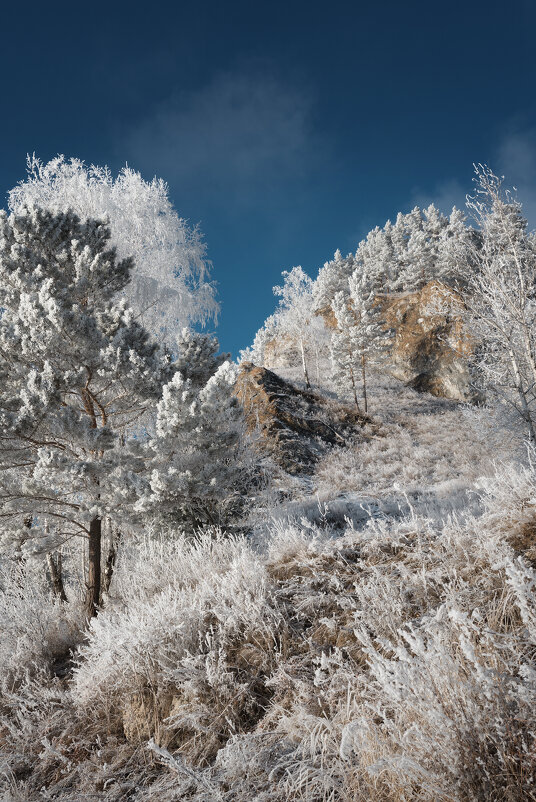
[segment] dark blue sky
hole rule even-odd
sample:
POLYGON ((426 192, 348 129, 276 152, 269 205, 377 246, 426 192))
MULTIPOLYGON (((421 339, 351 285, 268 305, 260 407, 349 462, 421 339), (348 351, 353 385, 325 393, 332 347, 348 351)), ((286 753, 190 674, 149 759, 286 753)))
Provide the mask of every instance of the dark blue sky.
POLYGON ((486 162, 517 186, 531 223, 536 226, 536 4, 531 0, 435 3, 427 2, 256 2, 150 3, 4 4, 0 25, 0 62, 2 66, 2 113, 0 123, 0 176, 2 197, 24 175, 26 152, 36 152, 44 161, 59 153, 117 169, 126 162, 148 178, 156 174, 167 180, 178 212, 203 228, 223 309, 217 331, 223 348, 234 352, 247 345, 276 302, 270 291, 283 270, 300 263, 312 276, 337 248, 348 253, 371 227, 419 203, 433 201, 445 208, 462 203, 471 183, 473 161, 486 162))

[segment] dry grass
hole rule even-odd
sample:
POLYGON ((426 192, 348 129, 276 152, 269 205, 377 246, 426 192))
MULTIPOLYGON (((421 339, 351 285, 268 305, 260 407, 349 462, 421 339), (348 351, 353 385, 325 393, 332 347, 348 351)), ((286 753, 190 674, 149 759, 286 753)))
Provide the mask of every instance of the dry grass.
POLYGON ((512 445, 482 410, 470 411, 401 390, 393 397, 386 384, 373 387, 374 404, 384 399, 383 419, 388 436, 332 452, 317 469, 317 490, 332 496, 346 492, 357 503, 365 497, 384 504, 384 511, 331 530, 328 520, 288 520, 289 505, 280 505, 262 552, 246 540, 208 532, 197 538, 155 536, 123 546, 109 602, 87 633, 72 680, 53 678, 49 665, 68 635, 64 610, 50 600, 42 585, 20 593, 20 576, 3 577, 3 616, 10 622, 0 652, 0 671, 12 681, 1 689, 0 708, 0 785, 6 802, 24 800, 171 802, 287 802, 510 802, 536 800, 536 573, 532 571, 536 486, 533 468, 501 463, 512 445), (397 516, 386 515, 387 503, 400 503, 397 516), (495 476, 477 482, 495 464, 495 476), (54 648, 42 648, 43 636, 54 648))

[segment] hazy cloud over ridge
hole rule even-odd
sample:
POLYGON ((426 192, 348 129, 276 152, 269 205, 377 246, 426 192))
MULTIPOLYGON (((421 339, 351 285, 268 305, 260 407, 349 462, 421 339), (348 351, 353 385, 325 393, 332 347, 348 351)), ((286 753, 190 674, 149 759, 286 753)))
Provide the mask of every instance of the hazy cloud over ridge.
MULTIPOLYGON (((504 176, 504 188, 509 189, 515 188, 517 196, 523 207, 524 214, 528 221, 530 229, 536 228, 536 129, 518 129, 511 131, 503 136, 493 150, 493 154, 488 165, 497 175, 504 176)), ((457 178, 438 182, 431 190, 414 189, 407 207, 418 205, 422 208, 433 202, 443 213, 448 213, 454 204, 461 209, 465 209, 466 195, 472 193, 474 186, 473 182, 474 174, 472 165, 468 165, 467 182, 462 183, 457 178)))
POLYGON ((469 174, 466 188, 456 179, 449 179, 439 182, 432 191, 428 192, 418 189, 416 189, 412 195, 412 200, 410 205, 425 208, 433 203, 439 210, 445 214, 449 214, 455 205, 458 209, 465 209, 466 197, 467 192, 470 187, 471 178, 469 174))
POLYGON ((176 94, 160 105, 139 124, 126 140, 129 159, 144 171, 158 174, 176 184, 180 192, 193 188, 215 196, 225 193, 249 203, 290 180, 297 180, 307 172, 317 149, 311 120, 312 98, 306 89, 254 70, 251 74, 232 72, 220 74, 199 91, 176 94))
POLYGON ((497 150, 496 165, 489 165, 498 173, 504 176, 504 185, 508 188, 516 187, 518 200, 522 203, 524 214, 528 221, 530 229, 536 228, 536 129, 526 129, 511 132, 503 138, 497 150))

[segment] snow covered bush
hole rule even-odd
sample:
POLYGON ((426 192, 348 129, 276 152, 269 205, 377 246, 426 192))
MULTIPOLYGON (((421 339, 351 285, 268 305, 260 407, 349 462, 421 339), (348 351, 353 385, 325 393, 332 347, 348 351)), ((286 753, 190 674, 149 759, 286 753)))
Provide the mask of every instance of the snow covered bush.
POLYGON ((128 569, 128 583, 118 578, 123 593, 120 607, 105 611, 92 623, 87 644, 82 647, 74 682, 80 713, 90 718, 95 715, 117 721, 133 739, 155 738, 166 746, 172 745, 192 760, 202 763, 211 759, 231 735, 252 729, 265 711, 271 694, 264 681, 270 674, 285 634, 284 622, 276 608, 264 567, 243 541, 233 538, 225 539, 210 532, 192 541, 181 539, 166 543, 146 545, 136 559, 136 566, 142 577, 128 569), (159 578, 159 588, 143 586, 147 576, 159 578))
POLYGON ((284 757, 286 792, 305 798, 459 800, 533 799, 534 763, 534 583, 536 576, 526 564, 517 562, 501 531, 494 527, 501 503, 490 495, 483 517, 461 523, 451 519, 439 533, 426 519, 410 518, 397 524, 380 520, 331 541, 325 537, 293 538, 287 550, 280 537, 268 571, 284 585, 287 602, 316 649, 282 663, 274 680, 277 730, 292 747, 292 755, 284 757))
POLYGON ((79 605, 64 605, 53 595, 45 577, 44 567, 40 560, 38 565, 20 563, 16 565, 4 564, 0 570, 0 615, 2 622, 2 637, 0 641, 0 700, 5 692, 15 690, 28 675, 49 670, 56 659, 68 657, 69 650, 75 647, 80 640, 83 627, 83 616, 79 605))
MULTIPOLYGON (((69 783, 92 798, 97 780, 113 801, 132 791, 137 802, 183 798, 194 802, 229 797, 240 802, 254 799, 355 802, 415 800, 469 802, 534 799, 536 575, 529 562, 509 545, 510 535, 527 521, 518 508, 534 499, 534 480, 529 471, 508 464, 485 486, 481 515, 445 518, 441 524, 413 513, 397 520, 381 516, 335 534, 306 520, 276 524, 263 555, 242 539, 223 538, 210 531, 193 540, 150 537, 121 551, 111 605, 92 621, 86 642, 80 650, 68 702, 63 693, 61 717, 52 690, 24 690, 28 734, 3 736, 19 744, 19 761, 31 761, 30 736, 47 739, 35 781, 51 783, 69 783), (505 517, 500 516, 506 495, 513 497, 505 517), (46 729, 46 703, 53 719, 46 729)), ((34 788, 32 774, 20 788, 34 788)))

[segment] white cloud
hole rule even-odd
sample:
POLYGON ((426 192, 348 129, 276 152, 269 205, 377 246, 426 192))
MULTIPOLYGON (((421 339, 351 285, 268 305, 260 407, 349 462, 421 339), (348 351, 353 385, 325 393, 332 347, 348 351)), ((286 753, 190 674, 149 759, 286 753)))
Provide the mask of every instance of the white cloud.
POLYGON ((143 119, 127 137, 126 146, 130 161, 145 172, 157 174, 175 183, 182 195, 191 188, 203 192, 204 196, 227 197, 229 202, 251 202, 278 187, 303 175, 315 157, 316 144, 311 122, 312 100, 310 94, 301 87, 254 69, 250 74, 234 72, 219 75, 197 92, 179 93, 167 99, 143 119))
POLYGON ((409 211, 410 207, 418 206, 424 209, 432 203, 444 214, 449 214, 454 206, 460 209, 465 209, 466 199, 466 194, 471 187, 469 174, 468 179, 467 186, 463 186, 461 182, 454 178, 441 181, 430 191, 425 191, 421 189, 417 188, 413 191, 411 202, 405 211, 409 211))

